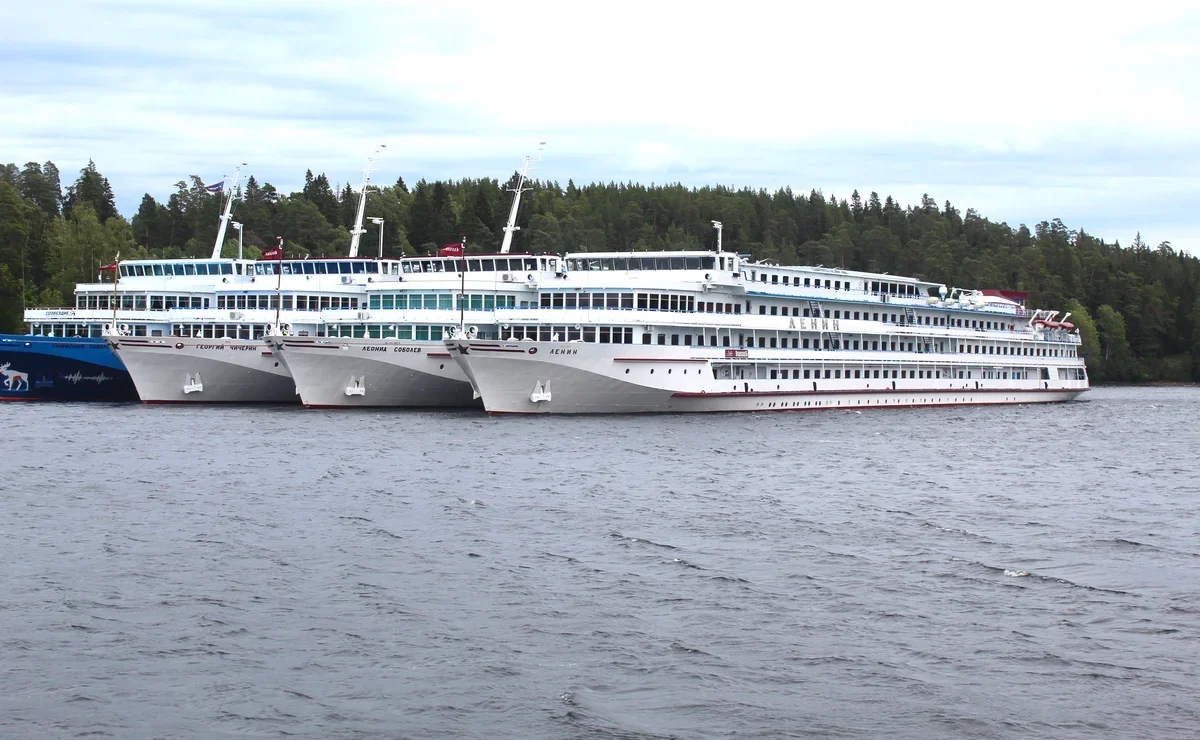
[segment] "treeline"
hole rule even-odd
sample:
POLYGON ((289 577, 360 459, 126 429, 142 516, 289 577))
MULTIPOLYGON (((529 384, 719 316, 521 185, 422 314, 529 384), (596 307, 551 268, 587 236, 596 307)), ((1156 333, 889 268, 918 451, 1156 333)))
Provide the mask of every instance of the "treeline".
MULTIPOLYGON (((512 251, 680 250, 714 247, 713 219, 724 223, 724 247, 762 259, 912 275, 953 286, 1010 288, 1029 292, 1031 306, 1069 309, 1083 332, 1090 375, 1095 381, 1200 380, 1200 261, 1163 243, 1153 248, 1136 238, 1127 248, 1066 227, 1059 219, 1015 228, 925 197, 910 207, 871 192, 864 200, 856 190, 848 199, 808 192, 607 183, 577 186, 569 180, 564 188, 556 182, 535 182, 523 201, 512 251)), ((22 307, 69 304, 75 283, 96 279, 98 267, 120 253, 122 259, 208 256, 215 240, 222 201, 197 176, 178 183, 164 205, 147 193, 129 220, 118 213, 110 185, 90 161, 64 190, 55 164, 0 165, 0 331, 23 331, 22 307)), ((365 215, 383 219, 383 255, 427 254, 466 235, 469 252, 496 251, 508 212, 515 175, 507 184, 489 178, 407 185, 402 179, 371 192, 365 215)), ((346 255, 358 199, 350 187, 309 171, 302 191, 286 195, 252 177, 239 190, 232 217, 244 225, 244 256, 255 257, 278 236, 284 237, 287 255, 346 255)), ((359 253, 372 256, 378 249, 379 229, 368 220, 359 253)), ((230 228, 222 255, 236 256, 239 234, 230 228)))

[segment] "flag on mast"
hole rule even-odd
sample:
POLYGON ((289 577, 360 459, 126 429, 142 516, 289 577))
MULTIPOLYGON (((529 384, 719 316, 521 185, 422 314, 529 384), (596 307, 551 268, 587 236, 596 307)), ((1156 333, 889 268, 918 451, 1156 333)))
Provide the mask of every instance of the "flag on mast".
POLYGON ((224 181, 220 181, 220 182, 210 185, 205 186, 204 188, 207 192, 212 193, 222 193, 224 188, 224 181))

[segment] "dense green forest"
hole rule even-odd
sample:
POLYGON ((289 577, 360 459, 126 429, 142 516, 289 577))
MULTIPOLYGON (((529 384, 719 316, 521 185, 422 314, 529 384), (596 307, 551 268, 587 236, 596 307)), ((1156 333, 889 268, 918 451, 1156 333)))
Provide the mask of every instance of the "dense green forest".
MULTIPOLYGON (((954 286, 1027 290, 1031 306, 1067 309, 1081 328, 1090 375, 1094 381, 1200 380, 1200 259, 1173 250, 1168 242, 1152 248, 1138 238, 1128 247, 1108 243, 1054 220, 1013 228, 927 197, 907 207, 871 192, 864 200, 856 190, 847 200, 810 192, 610 183, 578 186, 569 181, 565 188, 554 182, 535 182, 523 201, 513 250, 541 252, 710 248, 715 242, 711 219, 723 221, 725 248, 763 259, 913 275, 954 286)), ((208 256, 216 237, 222 196, 207 193, 200 177, 178 182, 164 205, 146 193, 132 219, 118 213, 108 181, 90 161, 66 189, 53 162, 0 165, 0 332, 23 331, 22 307, 69 304, 75 283, 96 278, 98 268, 120 252, 121 258, 208 256)), ((496 251, 508 213, 507 184, 488 178, 406 185, 403 179, 370 193, 366 215, 384 218, 384 256, 427 253, 466 235, 469 252, 496 251)), ((350 188, 309 172, 302 191, 285 195, 252 177, 239 190, 232 217, 244 224, 245 256, 254 257, 277 236, 284 236, 287 255, 346 254, 358 199, 350 188)), ((360 252, 371 256, 378 249, 378 229, 368 221, 360 252)), ((229 230, 223 255, 236 256, 238 234, 229 230)))

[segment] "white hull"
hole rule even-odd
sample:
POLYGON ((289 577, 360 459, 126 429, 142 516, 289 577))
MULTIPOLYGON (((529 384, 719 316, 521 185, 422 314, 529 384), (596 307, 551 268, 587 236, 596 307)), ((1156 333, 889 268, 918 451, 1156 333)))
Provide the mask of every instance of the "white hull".
POLYGON ((488 342, 452 339, 445 343, 481 395, 488 414, 784 411, 894 407, 1041 403, 1073 400, 1088 390, 1087 381, 1053 380, 941 380, 914 378, 897 380, 845 379, 835 380, 714 378, 712 363, 722 361, 719 348, 540 342, 488 342))
POLYGON ((262 340, 202 339, 175 337, 151 338, 108 337, 108 341, 127 368, 143 403, 294 403, 299 400, 287 368, 262 340))
POLYGON ((308 408, 379 407, 480 407, 481 403, 475 396, 469 380, 441 343, 393 339, 332 338, 268 337, 267 341, 288 367, 302 401, 308 408))

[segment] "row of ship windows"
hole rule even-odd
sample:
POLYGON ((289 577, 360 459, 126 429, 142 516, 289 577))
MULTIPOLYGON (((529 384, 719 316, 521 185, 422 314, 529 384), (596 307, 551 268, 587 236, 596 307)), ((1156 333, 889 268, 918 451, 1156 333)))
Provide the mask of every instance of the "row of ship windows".
POLYGON ((590 309, 613 309, 632 310, 635 306, 639 310, 697 312, 702 311, 718 313, 741 313, 740 304, 727 303, 697 302, 695 296, 674 294, 599 292, 568 292, 545 292, 540 294, 539 303, 541 308, 590 309))
MULTIPOLYGON (((833 337, 814 338, 798 336, 788 337, 738 335, 738 342, 735 346, 730 335, 703 334, 642 332, 640 343, 679 346, 709 346, 828 350, 892 351, 934 353, 934 344, 899 341, 895 339, 871 340, 855 340, 833 337)), ((569 326, 515 326, 502 330, 501 338, 512 340, 607 342, 604 336, 611 336, 620 331, 621 336, 629 336, 627 343, 632 343, 632 327, 615 328, 607 335, 604 328, 569 326)), ((1076 350, 1030 346, 1026 347, 1002 345, 960 345, 960 351, 981 354, 1015 356, 1076 357, 1076 350)), ((937 352, 945 352, 945 341, 937 343, 937 352)))
MULTIPOLYGON (((865 281, 852 283, 848 280, 837 280, 825 279, 822 286, 822 280, 805 277, 802 284, 800 276, 789 276, 785 274, 782 278, 782 284, 797 287, 807 287, 822 288, 834 290, 860 290, 877 294, 882 294, 915 297, 921 295, 918 286, 910 284, 873 281, 865 281)), ((780 274, 759 273, 755 270, 749 270, 749 281, 755 282, 769 283, 775 285, 780 284, 780 274)), ((744 270, 743 277, 747 277, 744 270)))
MULTIPOLYGON (((769 368, 759 366, 755 372, 755 379, 789 379, 793 379, 882 379, 897 379, 931 379, 954 378, 956 372, 959 379, 1017 379, 1022 380, 1029 379, 1030 373, 1037 374, 1038 368, 1023 368, 1007 370, 983 370, 977 371, 970 369, 920 370, 855 368, 843 366, 835 368, 818 367, 788 368, 769 368)), ((724 366, 715 365, 714 376, 724 366)), ((746 379, 745 373, 739 373, 737 379, 746 379)))
POLYGON ((517 272, 558 271, 558 258, 553 257, 495 258, 469 258, 442 258, 415 260, 406 260, 402 263, 403 273, 440 273, 517 272))
MULTIPOLYGON (((565 263, 569 271, 638 271, 661 270, 714 270, 716 265, 715 258, 711 256, 669 256, 647 257, 629 256, 631 257, 583 257, 566 259, 565 263)), ((726 270, 732 266, 732 258, 722 258, 721 269, 726 270)))
POLYGON ((326 336, 333 337, 385 339, 398 339, 424 341, 439 341, 449 334, 450 330, 440 325, 415 325, 349 324, 332 324, 326 326, 326 336))
MULTIPOLYGON (((944 326, 985 330, 1015 330, 1015 325, 997 321, 954 318, 939 316, 896 313, 865 312, 834 309, 825 309, 821 310, 792 306, 790 315, 794 317, 800 316, 807 317, 881 321, 885 323, 925 325, 930 326, 944 326), (811 316, 815 313, 822 314, 817 316, 811 316)), ((789 315, 787 306, 765 305, 760 303, 758 311, 759 315, 789 315)), ((751 302, 747 300, 747 313, 751 308, 751 302)))
MULTIPOLYGON (((749 367, 713 363, 714 376, 720 379, 735 377, 739 379, 789 379, 818 379, 882 379, 897 379, 1000 379, 1028 380, 1032 378, 1049 380, 1049 368, 959 369, 946 368, 934 370, 874 369, 862 366, 840 366, 832 369, 824 366, 794 368, 772 367, 760 365, 749 367), (747 377, 746 370, 754 374, 747 377)), ((1058 368, 1058 380, 1085 380, 1087 371, 1083 368, 1058 368)))
POLYGON ((439 294, 374 294, 369 297, 369 307, 373 310, 434 310, 438 309, 489 310, 500 308, 515 308, 517 301, 516 296, 497 294, 467 294, 464 306, 462 294, 437 293, 439 294))
MULTIPOLYGON (((458 309, 461 302, 452 293, 435 294, 415 294, 371 295, 369 301, 371 309, 458 309)), ((116 307, 121 310, 139 310, 204 309, 210 308, 210 298, 198 296, 156 295, 120 295, 116 307)), ((290 295, 283 295, 283 310, 317 311, 324 310, 357 310, 364 307, 366 302, 358 296, 334 295, 290 295)), ((235 309, 248 310, 277 308, 279 296, 274 293, 218 295, 215 299, 217 309, 235 309)), ((493 310, 497 308, 515 308, 517 297, 510 295, 496 295, 468 294, 465 310, 493 310)), ((113 307, 114 297, 106 294, 79 294, 76 308, 105 310, 113 307)))
POLYGON ((121 277, 204 275, 234 275, 236 266, 236 274, 242 274, 242 264, 206 262, 173 262, 158 264, 119 264, 119 273, 121 277))
MULTIPOLYGON (((611 309, 694 312, 741 314, 741 304, 699 301, 691 295, 632 293, 545 292, 539 295, 540 308, 587 309, 607 308, 611 309)), ((790 316, 882 321, 901 324, 910 323, 929 325, 985 329, 1004 329, 1015 330, 1015 326, 998 321, 952 318, 942 316, 854 311, 838 309, 822 309, 792 305, 790 309, 790 316)), ((760 304, 757 309, 760 315, 789 316, 789 306, 760 304)), ((752 311, 753 303, 747 299, 745 306, 747 314, 752 311)))

